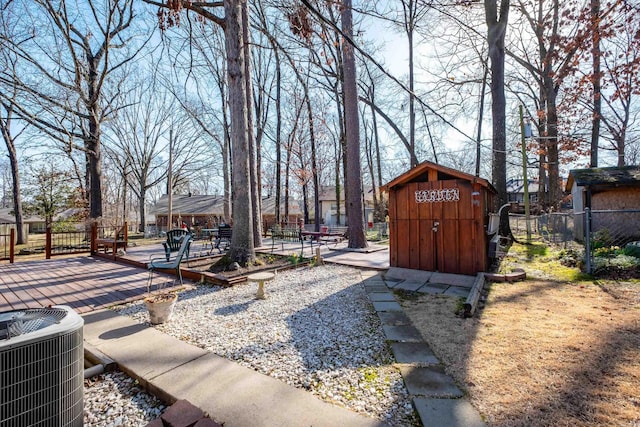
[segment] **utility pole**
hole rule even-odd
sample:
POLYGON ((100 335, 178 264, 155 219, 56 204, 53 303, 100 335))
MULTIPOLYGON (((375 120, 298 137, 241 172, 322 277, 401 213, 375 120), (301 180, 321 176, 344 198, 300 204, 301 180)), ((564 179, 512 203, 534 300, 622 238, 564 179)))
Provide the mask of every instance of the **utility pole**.
POLYGON ((172 228, 172 176, 173 154, 173 127, 171 127, 169 134, 169 151, 168 174, 167 186, 168 198, 168 215, 167 232, 172 228))
POLYGON ((530 213, 528 185, 527 166, 528 163, 526 153, 526 138, 531 136, 531 128, 528 123, 526 128, 525 125, 523 115, 523 108, 520 104, 519 109, 521 133, 522 157, 523 179, 524 200, 525 216, 526 228, 527 242, 531 241, 530 213))

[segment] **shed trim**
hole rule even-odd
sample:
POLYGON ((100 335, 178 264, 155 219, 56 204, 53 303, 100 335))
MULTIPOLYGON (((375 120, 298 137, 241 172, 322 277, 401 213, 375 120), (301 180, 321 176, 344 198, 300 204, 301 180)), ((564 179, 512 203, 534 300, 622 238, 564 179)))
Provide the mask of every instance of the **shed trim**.
POLYGON ((484 187, 495 193, 497 193, 493 186, 485 179, 441 165, 429 161, 425 161, 394 179, 382 187, 385 192, 395 187, 412 181, 419 176, 430 170, 434 170, 440 172, 450 175, 455 178, 471 182, 472 183, 479 184, 484 187))

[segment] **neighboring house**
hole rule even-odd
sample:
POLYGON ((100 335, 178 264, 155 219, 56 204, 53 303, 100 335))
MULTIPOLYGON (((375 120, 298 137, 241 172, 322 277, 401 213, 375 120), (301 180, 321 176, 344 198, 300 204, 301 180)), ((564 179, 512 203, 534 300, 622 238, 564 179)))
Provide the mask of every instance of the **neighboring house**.
MULTIPOLYGON (((224 217, 224 197, 219 195, 172 195, 172 215, 174 227, 183 221, 190 227, 212 228, 223 222, 232 221, 224 217)), ((147 212, 153 216, 157 230, 167 230, 168 218, 168 195, 163 195, 155 205, 147 212)), ((274 198, 264 198, 262 202, 262 222, 265 229, 273 225, 275 221, 275 207, 274 198)), ((280 206, 281 221, 297 224, 302 215, 297 202, 289 202, 289 219, 284 218, 284 204, 280 206)))
MULTIPOLYGON (((336 196, 335 186, 321 186, 319 194, 320 214, 320 222, 326 225, 338 225, 337 207, 338 207, 336 196)), ((373 204, 373 191, 371 187, 363 187, 364 196, 363 198, 364 204, 365 218, 367 218, 367 222, 373 222, 374 205, 373 204)), ((346 225, 346 215, 344 189, 341 187, 340 198, 340 225, 346 225)))
POLYGON ((575 238, 583 241, 584 231, 584 211, 586 207, 598 213, 592 216, 590 227, 594 233, 604 229, 613 230, 620 230, 628 234, 627 240, 634 240, 640 237, 640 215, 606 213, 599 211, 614 210, 637 210, 640 206, 640 166, 627 166, 623 167, 614 167, 579 169, 571 170, 565 191, 571 192, 573 201, 575 238))
POLYGON ((147 212, 155 217, 155 224, 158 230, 164 231, 173 228, 184 221, 189 227, 194 227, 201 226, 205 228, 211 228, 216 227, 219 223, 227 221, 224 217, 224 200, 223 196, 217 195, 174 195, 172 197, 172 226, 168 226, 168 195, 163 195, 153 207, 147 212))
MULTIPOLYGON (((281 198, 280 215, 281 225, 301 224, 303 214, 297 201, 289 200, 289 216, 285 218, 285 207, 282 199, 281 198)), ((275 197, 262 198, 262 217, 263 231, 265 231, 272 227, 275 223, 275 197)))
MULTIPOLYGON (((508 201, 511 205, 510 212, 515 213, 524 213, 525 209, 524 202, 524 194, 525 190, 524 185, 524 179, 511 179, 507 180, 507 185, 508 201)), ((538 180, 528 179, 528 185, 529 205, 531 214, 538 211, 538 202, 539 182, 538 180)))

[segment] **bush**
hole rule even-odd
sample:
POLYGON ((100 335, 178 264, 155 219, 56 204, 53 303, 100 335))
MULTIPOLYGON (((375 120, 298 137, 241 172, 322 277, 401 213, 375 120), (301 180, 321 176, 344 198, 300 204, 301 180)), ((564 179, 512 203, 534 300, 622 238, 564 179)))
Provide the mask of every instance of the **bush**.
POLYGON ((613 244, 613 239, 609 230, 604 228, 596 232, 591 242, 591 246, 592 250, 611 247, 613 244))
POLYGON ((623 254, 629 256, 637 258, 640 258, 640 242, 632 242, 628 244, 627 244, 625 248, 622 251, 623 254))
POLYGON ((580 253, 574 249, 568 249, 564 250, 561 250, 558 255, 558 259, 561 265, 568 267, 579 267, 583 257, 580 253))

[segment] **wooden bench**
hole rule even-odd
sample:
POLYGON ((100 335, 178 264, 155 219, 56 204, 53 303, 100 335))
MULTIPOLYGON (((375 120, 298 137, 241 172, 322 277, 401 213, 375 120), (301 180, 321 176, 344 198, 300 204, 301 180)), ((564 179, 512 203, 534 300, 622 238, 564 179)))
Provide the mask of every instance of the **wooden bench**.
POLYGON ((119 248, 126 249, 128 240, 127 227, 123 226, 121 227, 117 227, 113 236, 110 237, 96 238, 95 244, 98 252, 102 248, 105 254, 107 253, 109 248, 111 250, 113 259, 116 259, 117 252, 119 248))
POLYGON ((272 242, 271 254, 274 251, 276 243, 281 243, 281 250, 285 251, 284 250, 284 242, 298 242, 303 243, 302 237, 301 233, 299 229, 284 229, 280 227, 273 227, 270 231, 272 242))

